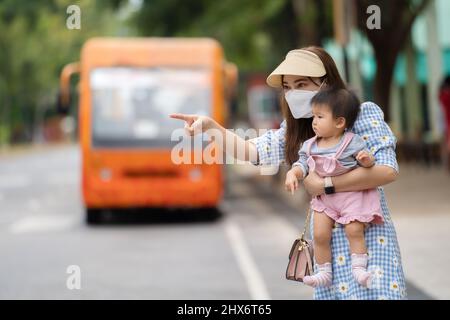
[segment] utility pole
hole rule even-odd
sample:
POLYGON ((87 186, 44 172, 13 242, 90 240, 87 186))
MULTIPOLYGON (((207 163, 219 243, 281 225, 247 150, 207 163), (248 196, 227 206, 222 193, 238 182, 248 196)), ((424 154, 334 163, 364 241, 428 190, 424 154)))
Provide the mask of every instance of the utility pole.
POLYGON ((336 42, 340 45, 342 50, 345 78, 346 82, 349 83, 350 81, 349 63, 347 54, 346 47, 349 41, 349 37, 352 17, 349 13, 351 12, 351 5, 350 1, 346 0, 333 0, 333 14, 334 36, 336 42))
POLYGON ((440 128, 440 122, 442 117, 438 99, 438 94, 440 83, 443 77, 443 70, 442 51, 439 40, 437 22, 437 10, 435 1, 431 1, 425 10, 425 14, 428 43, 427 48, 428 80, 428 99, 430 126, 430 133, 428 138, 429 142, 434 142, 438 141, 442 135, 442 128, 440 128))

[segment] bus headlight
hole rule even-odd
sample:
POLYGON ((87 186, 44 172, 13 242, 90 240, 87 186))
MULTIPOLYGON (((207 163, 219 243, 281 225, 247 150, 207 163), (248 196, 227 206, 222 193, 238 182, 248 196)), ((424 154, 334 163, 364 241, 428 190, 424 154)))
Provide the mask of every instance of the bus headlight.
POLYGON ((193 169, 189 171, 189 177, 192 181, 196 181, 195 182, 200 180, 202 176, 202 174, 201 170, 197 169, 193 169))
POLYGON ((112 177, 112 173, 110 169, 106 168, 102 168, 100 171, 100 178, 104 181, 110 181, 112 177))

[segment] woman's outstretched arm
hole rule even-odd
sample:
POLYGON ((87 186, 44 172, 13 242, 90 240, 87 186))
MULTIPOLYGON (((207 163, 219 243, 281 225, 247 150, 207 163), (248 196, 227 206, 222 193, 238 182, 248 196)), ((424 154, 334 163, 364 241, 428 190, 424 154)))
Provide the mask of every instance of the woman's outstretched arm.
POLYGON ((185 122, 185 128, 188 135, 192 136, 204 132, 208 133, 209 130, 216 131, 212 136, 219 134, 222 138, 220 142, 216 144, 218 147, 218 152, 224 152, 235 159, 243 161, 248 161, 252 163, 258 163, 258 153, 255 144, 249 140, 245 140, 233 132, 226 129, 210 117, 205 116, 189 115, 176 113, 169 116, 172 118, 186 121, 185 122))

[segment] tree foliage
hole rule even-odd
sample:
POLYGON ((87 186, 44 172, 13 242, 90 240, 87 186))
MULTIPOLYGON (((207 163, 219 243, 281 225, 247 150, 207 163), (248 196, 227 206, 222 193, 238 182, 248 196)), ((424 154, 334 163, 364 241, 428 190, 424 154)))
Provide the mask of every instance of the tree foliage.
MULTIPOLYGON (((269 72, 289 50, 311 44, 321 45, 323 39, 333 37, 332 0, 225 0, 221 1, 203 0, 143 0, 141 6, 131 17, 128 25, 120 17, 129 0, 80 0, 75 3, 82 9, 82 30, 70 30, 66 29, 67 7, 74 3, 70 0, 0 0, 0 142, 7 140, 30 140, 36 123, 42 113, 53 108, 61 69, 67 63, 78 60, 82 44, 89 38, 95 36, 118 36, 136 35, 128 28, 131 24, 140 36, 161 36, 214 37, 223 44, 228 59, 238 64, 240 72, 253 71, 269 72)), ((416 17, 431 0, 354 0, 360 28, 367 36, 373 46, 378 67, 375 83, 375 100, 388 112, 389 92, 395 61, 404 44, 416 17), (373 3, 381 7, 382 30, 368 30, 365 25, 367 17, 366 8, 373 3)))
POLYGON ((230 60, 238 64, 240 70, 256 70, 265 71, 277 64, 280 60, 289 50, 305 45, 320 44, 322 38, 331 34, 331 0, 250 0, 246 1, 234 0, 213 1, 209 0, 188 0, 184 1, 172 0, 149 0, 143 2, 142 6, 133 19, 140 33, 146 36, 202 36, 215 38, 222 43, 230 60))
POLYGON ((390 91, 396 60, 399 54, 403 49, 410 33, 414 22, 420 13, 424 10, 431 0, 365 0, 354 0, 357 16, 358 26, 366 35, 373 48, 377 65, 377 70, 374 84, 375 100, 383 109, 387 120, 389 120, 389 107, 390 91), (368 29, 366 25, 367 16, 366 11, 369 5, 376 5, 380 7, 381 11, 381 29, 368 29))
POLYGON ((99 4, 88 0, 82 0, 77 2, 82 11, 81 15, 82 21, 81 30, 70 30, 66 28, 67 8, 73 2, 69 0, 46 0, 38 1, 16 0, 2 0, 0 6, 0 143, 8 141, 13 142, 30 141, 37 122, 47 110, 54 109, 55 98, 58 86, 59 73, 64 65, 69 62, 78 60, 81 47, 85 40, 91 36, 112 34, 114 28, 114 17, 110 9, 100 8, 99 4))

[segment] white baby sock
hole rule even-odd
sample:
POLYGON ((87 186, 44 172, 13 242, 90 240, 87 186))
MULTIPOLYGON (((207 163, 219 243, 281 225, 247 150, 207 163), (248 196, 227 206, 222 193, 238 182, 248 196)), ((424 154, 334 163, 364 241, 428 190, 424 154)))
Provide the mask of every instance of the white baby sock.
POLYGON ((352 272, 354 277, 359 284, 367 288, 371 287, 372 278, 372 274, 371 273, 367 271, 368 255, 366 254, 355 254, 355 253, 351 255, 352 265, 352 272))
POLYGON ((326 263, 319 265, 318 263, 317 267, 318 269, 318 273, 314 275, 310 276, 306 276, 303 278, 303 282, 307 285, 311 286, 312 287, 327 287, 331 285, 332 283, 332 264, 330 263, 326 263))

